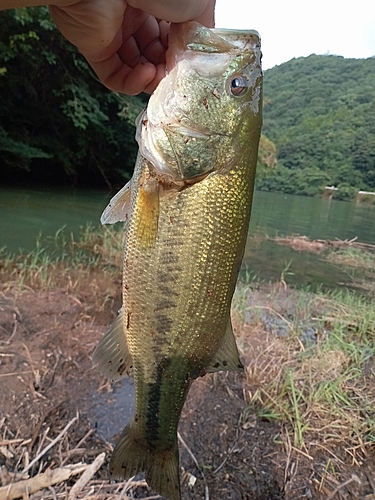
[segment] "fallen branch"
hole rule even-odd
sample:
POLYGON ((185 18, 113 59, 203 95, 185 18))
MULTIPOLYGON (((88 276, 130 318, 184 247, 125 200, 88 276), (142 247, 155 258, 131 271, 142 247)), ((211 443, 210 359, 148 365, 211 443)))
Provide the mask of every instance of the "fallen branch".
POLYGON ((103 463, 105 459, 105 453, 101 453, 101 454, 97 456, 95 460, 90 464, 82 475, 74 485, 70 491, 68 498, 68 500, 75 500, 77 496, 90 480, 99 469, 103 463))
POLYGON ((0 374, 0 378, 11 376, 17 376, 32 373, 34 373, 30 370, 27 371, 13 372, 12 372, 0 374))
POLYGON ((29 444, 28 447, 28 451, 31 452, 34 445, 40 433, 43 424, 47 417, 63 403, 63 400, 55 405, 47 409, 43 414, 41 418, 35 428, 29 444))
POLYGON ((48 444, 28 465, 28 466, 23 469, 22 473, 24 473, 28 471, 34 464, 38 462, 41 457, 48 451, 65 435, 67 431, 71 426, 72 424, 78 420, 78 416, 76 416, 70 421, 55 439, 48 444))
POLYGON ((361 482, 359 478, 354 474, 352 474, 351 478, 346 481, 337 487, 327 498, 327 500, 332 500, 339 491, 347 486, 353 482, 358 482, 356 483, 361 484, 361 482))
MULTIPOLYGON (((69 457, 80 449, 81 444, 85 443, 83 442, 95 431, 92 429, 90 429, 85 435, 77 444, 72 450, 69 450, 69 451, 64 459, 61 463, 60 465, 63 466, 69 459, 69 457)), ((83 449, 81 450, 86 450, 84 449, 83 449)))
POLYGON ((357 237, 353 238, 350 240, 341 240, 336 238, 335 240, 326 240, 322 239, 310 240, 305 236, 290 236, 288 237, 274 237, 269 239, 277 243, 290 246, 296 250, 309 250, 315 252, 319 252, 328 248, 357 248, 366 250, 375 251, 375 244, 364 243, 357 241, 357 237))
POLYGON ((76 465, 67 466, 53 470, 50 469, 43 473, 29 479, 17 482, 0 488, 0 500, 11 500, 21 498, 25 495, 29 495, 58 483, 68 480, 71 476, 79 474, 85 471, 89 466, 86 464, 74 464, 76 465))

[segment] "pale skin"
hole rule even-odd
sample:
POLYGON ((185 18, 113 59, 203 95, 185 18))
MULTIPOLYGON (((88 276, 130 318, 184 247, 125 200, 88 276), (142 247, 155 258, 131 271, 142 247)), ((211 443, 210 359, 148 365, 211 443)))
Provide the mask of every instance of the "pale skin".
POLYGON ((180 22, 195 20, 209 27, 214 27, 214 14, 215 0, 45 0, 0 0, 0 10, 39 5, 49 5, 52 17, 62 34, 82 53, 105 86, 114 91, 131 95, 137 94, 143 91, 151 94, 165 74, 165 54, 169 29, 169 22, 180 22))

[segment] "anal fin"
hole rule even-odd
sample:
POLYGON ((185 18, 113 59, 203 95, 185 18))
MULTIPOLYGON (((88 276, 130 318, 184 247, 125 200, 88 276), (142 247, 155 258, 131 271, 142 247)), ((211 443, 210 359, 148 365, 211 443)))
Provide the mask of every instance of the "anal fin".
POLYGON ((118 316, 114 322, 113 322, 108 331, 101 339, 93 355, 93 365, 98 368, 102 375, 111 380, 118 380, 123 378, 128 375, 132 367, 132 358, 128 346, 124 326, 124 317, 123 308, 121 308, 118 316))
POLYGON ((205 370, 206 373, 210 373, 220 371, 226 371, 243 372, 244 367, 239 358, 238 348, 237 347, 230 318, 229 319, 225 335, 220 346, 208 365, 205 370))

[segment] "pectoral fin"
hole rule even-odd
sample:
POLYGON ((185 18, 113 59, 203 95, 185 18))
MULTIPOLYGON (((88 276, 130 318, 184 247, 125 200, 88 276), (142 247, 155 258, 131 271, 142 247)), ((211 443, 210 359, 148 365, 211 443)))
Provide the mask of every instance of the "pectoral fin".
POLYGON ((110 201, 108 205, 105 209, 100 219, 102 224, 113 224, 117 222, 127 221, 129 215, 130 209, 131 187, 131 179, 110 201))
POLYGON ((142 174, 137 200, 137 203, 135 215, 135 231, 138 239, 144 247, 149 247, 153 245, 157 236, 159 213, 159 184, 157 180, 149 175, 147 171, 142 174))
POLYGON ((234 336, 231 321, 229 318, 228 324, 225 335, 219 348, 209 364, 206 368, 206 373, 221 371, 228 371, 243 372, 244 367, 242 363, 239 358, 238 350, 234 336))
POLYGON ((111 380, 118 380, 124 378, 130 371, 132 367, 132 357, 128 348, 124 327, 124 317, 123 308, 119 310, 119 314, 115 321, 113 322, 108 331, 101 339, 93 355, 93 365, 98 368, 102 375, 111 380))

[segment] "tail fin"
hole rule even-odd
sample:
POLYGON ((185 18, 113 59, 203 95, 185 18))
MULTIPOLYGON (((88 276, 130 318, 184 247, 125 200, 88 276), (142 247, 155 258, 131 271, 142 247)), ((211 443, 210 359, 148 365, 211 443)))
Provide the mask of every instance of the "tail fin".
POLYGON ((172 450, 166 450, 158 448, 150 449, 144 439, 139 439, 130 423, 123 431, 113 453, 110 463, 110 472, 112 477, 119 479, 126 479, 144 470, 147 483, 154 491, 170 500, 181 500, 181 493, 179 475, 179 461, 177 437, 175 445, 172 450))

